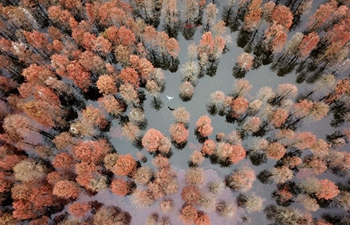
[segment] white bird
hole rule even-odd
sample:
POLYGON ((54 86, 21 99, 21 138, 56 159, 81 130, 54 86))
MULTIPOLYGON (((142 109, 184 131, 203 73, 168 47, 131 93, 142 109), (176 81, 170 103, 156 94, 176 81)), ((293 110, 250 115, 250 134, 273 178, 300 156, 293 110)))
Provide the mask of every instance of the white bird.
POLYGON ((169 101, 173 99, 174 97, 166 95, 166 96, 169 101))

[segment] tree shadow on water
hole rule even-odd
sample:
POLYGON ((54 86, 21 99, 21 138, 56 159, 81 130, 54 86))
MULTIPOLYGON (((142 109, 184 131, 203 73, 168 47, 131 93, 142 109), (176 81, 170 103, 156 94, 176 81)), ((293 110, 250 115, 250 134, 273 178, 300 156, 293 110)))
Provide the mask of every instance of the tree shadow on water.
POLYGON ((157 96, 158 97, 154 97, 151 102, 150 104, 152 108, 156 109, 158 112, 164 105, 164 104, 162 100, 157 96))

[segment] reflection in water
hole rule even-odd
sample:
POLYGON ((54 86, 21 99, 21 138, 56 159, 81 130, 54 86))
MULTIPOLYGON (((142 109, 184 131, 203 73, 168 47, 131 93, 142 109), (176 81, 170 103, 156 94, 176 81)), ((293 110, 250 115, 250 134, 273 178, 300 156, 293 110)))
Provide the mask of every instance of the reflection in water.
POLYGON ((159 110, 163 107, 164 103, 163 102, 159 96, 155 97, 155 95, 151 101, 151 107, 157 110, 159 110))

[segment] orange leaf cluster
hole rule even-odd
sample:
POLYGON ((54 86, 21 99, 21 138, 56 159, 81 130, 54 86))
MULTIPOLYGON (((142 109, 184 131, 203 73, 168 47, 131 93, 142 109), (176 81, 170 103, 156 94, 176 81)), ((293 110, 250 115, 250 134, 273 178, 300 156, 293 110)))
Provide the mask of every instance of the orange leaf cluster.
POLYGON ((113 172, 117 175, 122 176, 132 175, 136 170, 137 163, 130 153, 125 155, 120 155, 117 160, 116 163, 113 168, 113 172))

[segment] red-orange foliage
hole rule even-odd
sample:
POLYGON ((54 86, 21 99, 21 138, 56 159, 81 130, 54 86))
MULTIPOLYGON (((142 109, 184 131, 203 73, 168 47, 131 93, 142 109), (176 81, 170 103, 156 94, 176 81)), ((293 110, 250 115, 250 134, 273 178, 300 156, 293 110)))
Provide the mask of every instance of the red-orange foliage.
POLYGON ((278 160, 282 158, 285 155, 286 151, 285 147, 279 143, 278 142, 274 142, 269 144, 266 150, 266 153, 267 157, 273 159, 278 160))
POLYGON ((308 25, 311 30, 314 30, 320 27, 326 23, 328 21, 330 21, 330 19, 333 13, 337 7, 337 4, 335 0, 331 0, 331 1, 324 4, 321 4, 319 8, 316 11, 310 18, 308 25))
POLYGON ((255 175, 254 170, 248 167, 245 167, 238 170, 237 170, 228 176, 226 180, 226 184, 231 188, 236 191, 246 191, 251 189, 254 181, 256 179, 255 175))
POLYGON ((299 51, 302 57, 307 57, 310 53, 317 45, 320 39, 319 38, 318 34, 316 32, 312 32, 307 35, 304 35, 302 41, 299 46, 299 51))
MULTIPOLYGON (((84 39, 84 34, 86 33, 88 34, 91 29, 91 26, 88 25, 82 21, 81 22, 77 27, 73 27, 72 30, 72 37, 75 42, 81 45, 83 45, 84 39)), ((91 45, 92 47, 91 39, 90 42, 86 42, 90 39, 86 39, 85 37, 85 41, 84 45, 90 44, 89 45, 84 47, 89 47, 89 48, 85 50, 91 50, 91 45)), ((87 38, 87 35, 86 36, 87 38)))
POLYGON ((304 117, 308 115, 313 105, 313 103, 312 102, 307 100, 308 99, 305 99, 299 102, 294 104, 293 106, 295 109, 294 115, 300 117, 304 117))
POLYGON ((87 108, 82 111, 82 113, 84 120, 85 121, 92 125, 97 126, 99 126, 100 129, 103 129, 108 123, 108 122, 103 114, 99 109, 94 107, 91 105, 90 104, 87 108))
POLYGON ((84 32, 82 39, 82 45, 86 50, 91 51, 92 51, 94 46, 94 42, 96 41, 97 37, 94 35, 88 32, 84 32))
POLYGON ((198 218, 198 212, 195 207, 194 207, 191 205, 185 205, 181 210, 179 217, 184 224, 193 224, 196 219, 198 218))
POLYGON ((321 219, 322 220, 318 220, 315 224, 316 225, 332 225, 334 224, 325 221, 321 219))
POLYGON ((283 5, 277 5, 274 9, 271 16, 272 16, 272 20, 281 25, 287 30, 289 30, 293 22, 293 15, 289 8, 283 5))
POLYGON ((1 39, 0 37, 0 49, 5 52, 10 52, 11 50, 11 45, 12 47, 11 41, 7 40, 7 39, 2 37, 1 39))
POLYGON ((200 191, 197 187, 193 186, 186 186, 182 189, 181 196, 182 200, 189 204, 195 204, 199 202, 201 195, 200 191))
POLYGON ((304 150, 307 149, 312 148, 312 146, 316 143, 317 139, 315 135, 311 132, 297 132, 294 137, 294 141, 293 146, 294 146, 300 150, 304 150))
POLYGON ((85 141, 81 142, 75 147, 74 152, 80 160, 82 160, 89 163, 93 163, 97 164, 103 161, 103 159, 105 156, 110 150, 111 149, 109 145, 106 140, 102 139, 101 139, 97 141, 85 141))
POLYGON ((98 13, 100 5, 99 3, 94 2, 94 4, 90 3, 86 3, 85 8, 86 6, 86 13, 88 18, 90 22, 96 22, 94 21, 98 19, 98 13))
POLYGON ((91 83, 90 77, 90 73, 83 68, 82 66, 78 61, 74 60, 67 66, 67 69, 68 77, 74 80, 74 83, 85 92, 86 92, 91 83))
POLYGON ((61 40, 61 39, 63 35, 59 29, 58 29, 54 26, 49 26, 48 30, 48 34, 51 39, 54 40, 61 40))
POLYGON ((55 171, 53 172, 52 172, 48 174, 47 175, 46 179, 49 184, 53 186, 54 186, 54 184, 61 180, 64 180, 69 179, 69 175, 60 173, 56 171, 55 171))
POLYGON ((99 104, 106 110, 106 112, 111 114, 115 116, 117 116, 124 112, 126 105, 117 100, 113 95, 106 95, 103 97, 98 99, 99 104))
POLYGON ((125 45, 123 46, 128 46, 134 44, 135 44, 136 40, 134 33, 129 29, 123 26, 121 26, 118 31, 118 44, 125 45))
MULTIPOLYGON (((43 211, 44 213, 45 208, 48 207, 53 206, 57 200, 57 197, 52 194, 52 186, 45 183, 27 183, 25 184, 21 183, 23 184, 18 184, 13 187, 11 191, 12 193, 12 198, 15 200, 21 200, 26 201, 22 203, 28 207, 28 210, 36 211, 38 217, 43 211), (27 202, 29 203, 31 204, 27 204, 27 202)), ((21 214, 23 212, 17 212, 21 214)))
POLYGON ((56 124, 55 123, 54 119, 58 119, 62 121, 62 115, 59 115, 60 109, 60 108, 54 105, 50 105, 49 103, 42 101, 30 101, 26 103, 22 105, 22 107, 25 113, 30 117, 40 123, 48 127, 52 127, 56 124))
POLYGON ((247 110, 249 105, 249 101, 243 97, 239 97, 235 99, 231 102, 231 109, 233 110, 234 114, 243 114, 247 110))
POLYGON ((18 114, 10 114, 5 117, 3 124, 3 128, 5 129, 7 136, 2 137, 6 142, 9 141, 14 141, 16 142, 21 140, 23 136, 29 132, 30 119, 28 117, 18 114))
POLYGON ((76 199, 79 195, 80 191, 78 186, 75 182, 66 180, 60 180, 62 181, 58 181, 54 186, 53 190, 53 194, 61 198, 63 198, 70 199, 68 198, 76 199))
POLYGON ((115 179, 117 180, 113 180, 111 184, 111 189, 112 193, 119 196, 123 196, 127 195, 130 191, 130 188, 128 182, 124 180, 120 179, 115 179))
POLYGON ((93 40, 93 45, 92 50, 100 54, 101 55, 105 56, 111 51, 112 47, 111 43, 108 40, 101 36, 100 36, 93 40))
POLYGON ((137 73, 134 68, 126 67, 128 68, 124 68, 118 76, 118 78, 121 82, 122 83, 126 84, 127 83, 131 84, 136 90, 139 86, 139 77, 137 73))
POLYGON ((35 99, 43 101, 50 104, 54 106, 60 106, 60 101, 58 96, 49 88, 37 85, 36 87, 35 85, 36 92, 35 90, 34 95, 35 99))
POLYGON ((159 131, 155 129, 151 128, 145 134, 142 139, 142 143, 143 147, 145 147, 147 151, 152 152, 154 152, 159 148, 161 141, 163 138, 164 137, 162 133, 159 131))
POLYGON ((257 132, 259 130, 261 122, 260 117, 255 116, 253 117, 249 117, 243 125, 243 129, 247 131, 257 132))
POLYGON ((272 125, 276 128, 278 128, 283 125, 286 120, 288 116, 288 111, 284 109, 280 108, 279 108, 271 114, 271 121, 272 125))
POLYGON ((54 73, 49 69, 45 66, 39 66, 35 64, 31 64, 30 66, 26 68, 22 71, 22 75, 26 78, 27 82, 35 84, 42 84, 50 77, 55 77, 54 73))
POLYGON ((177 58, 179 51, 180 53, 180 48, 178 42, 175 38, 171 38, 167 40, 166 44, 166 48, 168 52, 169 55, 175 58, 176 56, 177 58))
MULTIPOLYGON (((105 31, 105 36, 114 46, 115 44, 115 46, 119 44, 118 36, 119 34, 119 30, 118 28, 114 26, 112 26, 108 27, 105 31)), ((90 3, 89 5, 91 5, 90 3)))
POLYGON ((261 9, 262 0, 253 0, 248 7, 249 12, 245 15, 244 22, 244 29, 250 31, 254 30, 258 25, 261 19, 261 17, 262 7, 261 9))
POLYGON ((202 116, 201 116, 196 123, 196 129, 202 137, 207 137, 212 134, 213 130, 213 128, 211 124, 211 120, 209 116, 206 115, 202 116))
POLYGON ((98 171, 100 169, 99 166, 96 165, 92 163, 82 162, 80 163, 76 163, 75 166, 75 170, 76 174, 80 175, 81 174, 93 173, 98 171))
POLYGON ((231 147, 231 152, 232 150, 230 157, 230 161, 233 163, 237 163, 245 158, 246 154, 246 152, 244 148, 242 147, 244 146, 238 145, 234 145, 232 146, 231 147))
POLYGON ((37 225, 48 224, 50 220, 50 218, 46 216, 41 216, 43 217, 33 220, 31 220, 28 225, 37 225))
POLYGON ((139 73, 141 79, 145 81, 149 79, 150 74, 154 69, 154 67, 152 63, 145 58, 139 58, 139 57, 135 55, 131 55, 130 58, 130 63, 133 68, 139 73))
POLYGON ((344 95, 349 95, 350 93, 350 79, 346 78, 340 79, 342 80, 337 81, 335 89, 335 93, 331 94, 329 98, 328 97, 327 102, 331 102, 335 100, 337 100, 344 95))
POLYGON ((105 65, 103 60, 101 57, 90 51, 85 51, 80 54, 79 53, 79 58, 78 62, 88 71, 90 71, 96 73, 101 73, 103 70, 105 65))
POLYGON ((213 37, 211 32, 210 31, 203 34, 197 49, 198 53, 199 56, 205 53, 209 58, 211 60, 217 59, 221 54, 225 46, 226 42, 222 37, 218 35, 214 37, 213 37))
POLYGON ((53 195, 52 191, 52 186, 47 184, 40 184, 40 186, 39 187, 34 185, 31 188, 30 195, 28 199, 34 206, 35 208, 40 209, 46 207, 53 206, 57 200, 57 198, 53 195))
POLYGON ((77 0, 59 0, 59 1, 65 9, 66 8, 72 10, 74 9, 81 10, 82 5, 81 1, 77 0))
POLYGON ((0 168, 6 171, 7 170, 13 170, 13 168, 14 166, 25 158, 24 156, 14 155, 16 154, 10 154, 2 155, 0 152, 0 168))
POLYGON ((11 180, 10 176, 7 176, 11 174, 7 174, 2 171, 0 171, 0 193, 3 193, 9 191, 13 182, 11 180))
POLYGON ((282 204, 288 201, 293 198, 293 194, 290 191, 288 187, 289 186, 283 186, 282 188, 278 190, 276 194, 277 194, 278 198, 277 200, 279 204, 282 204))
POLYGON ((30 32, 24 31, 23 33, 26 38, 28 43, 34 47, 34 48, 46 51, 46 53, 48 53, 47 50, 51 50, 52 45, 49 43, 47 34, 41 33, 37 31, 30 32))
POLYGON ((283 28, 285 28, 283 26, 275 22, 265 31, 265 40, 264 40, 267 47, 269 49, 272 51, 277 52, 281 51, 287 39, 287 35, 283 28))
POLYGON ((6 76, 1 76, 0 79, 0 90, 1 90, 7 93, 8 92, 9 92, 17 87, 18 87, 18 86, 17 82, 10 78, 4 77, 6 76))
MULTIPOLYGON (((76 21, 74 17, 70 17, 72 18, 69 18, 69 22, 70 26, 72 29, 77 28, 78 24, 79 25, 78 21, 76 21)), ((63 1, 65 0, 60 0, 63 1)))
POLYGON ((103 25, 110 26, 114 24, 118 24, 120 26, 124 23, 127 18, 132 17, 131 12, 132 12, 132 8, 130 4, 117 0, 119 1, 114 1, 106 2, 100 6, 98 11, 98 15, 100 19, 99 22, 103 24, 103 25))
POLYGON ((90 187, 91 181, 94 177, 94 175, 98 175, 98 173, 84 173, 82 174, 78 174, 78 175, 75 179, 78 184, 83 187, 87 189, 87 190, 91 190, 91 185, 90 187))
POLYGON ((68 170, 73 168, 73 165, 75 161, 72 155, 68 153, 64 152, 55 156, 55 157, 52 162, 52 163, 56 170, 59 169, 68 170))
POLYGON ((184 124, 180 123, 175 123, 170 126, 169 131, 171 135, 171 137, 176 143, 180 144, 186 141, 188 137, 189 133, 189 132, 186 128, 184 124))
POLYGON ((336 42, 340 44, 340 46, 344 46, 349 40, 350 39, 350 35, 349 24, 348 26, 347 22, 341 22, 343 23, 336 24, 333 26, 331 30, 327 32, 326 37, 329 42, 336 42))
POLYGON ((203 213, 199 212, 201 213, 198 213, 198 217, 195 221, 194 224, 197 225, 210 225, 211 223, 209 216, 207 214, 203 213))
POLYGON ((130 153, 125 155, 120 155, 117 160, 116 163, 113 168, 113 172, 117 175, 122 176, 132 175, 136 170, 137 163, 130 153))
POLYGON ((90 204, 88 203, 79 202, 75 202, 71 204, 70 204, 68 208, 68 210, 69 214, 75 217, 77 217, 79 218, 84 216, 91 208, 90 204))
POLYGON ((130 191, 130 187, 127 181, 120 179, 117 179, 113 180, 110 187, 113 194, 120 196, 126 196, 130 191))
POLYGON ((116 94, 118 90, 117 89, 115 82, 115 80, 112 76, 106 75, 101 75, 96 83, 96 85, 98 88, 100 93, 107 94, 105 95, 112 94, 116 94))
POLYGON ((204 155, 211 155, 213 154, 216 147, 216 143, 213 140, 207 139, 203 144, 201 151, 204 155))
POLYGON ((13 217, 19 219, 23 220, 28 219, 35 218, 39 215, 36 214, 39 212, 35 212, 33 208, 33 206, 29 201, 21 200, 17 200, 12 203, 12 206, 14 210, 12 213, 13 217))
POLYGON ((157 36, 157 32, 155 28, 153 26, 149 25, 150 26, 146 26, 143 33, 143 37, 146 43, 151 45, 152 46, 156 44, 156 39, 155 37, 157 36))
POLYGON ((323 180, 319 180, 320 186, 319 190, 316 193, 317 198, 322 198, 327 199, 325 200, 331 199, 338 195, 340 192, 337 186, 331 181, 327 179, 321 179, 323 180))
POLYGON ((232 149, 230 144, 226 142, 220 142, 217 146, 215 154, 217 155, 220 160, 227 160, 228 156, 229 158, 232 152, 232 149))
POLYGON ((53 54, 51 57, 51 66, 56 69, 56 73, 62 76, 66 76, 67 69, 66 71, 66 69, 70 62, 69 58, 65 55, 63 55, 53 54))
POLYGON ((32 84, 30 83, 22 83, 18 89, 19 92, 21 97, 23 98, 27 98, 31 97, 33 92, 34 92, 34 88, 32 84))
POLYGON ((58 40, 54 40, 52 46, 53 50, 58 53, 60 53, 64 48, 65 47, 62 42, 58 40))
POLYGON ((70 27, 69 24, 69 20, 72 16, 70 12, 67 10, 60 10, 62 9, 58 6, 52 6, 48 8, 48 10, 49 18, 54 22, 58 24, 58 25, 64 29, 68 29, 70 27))

